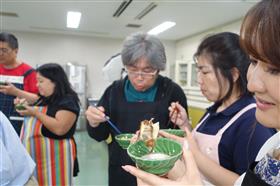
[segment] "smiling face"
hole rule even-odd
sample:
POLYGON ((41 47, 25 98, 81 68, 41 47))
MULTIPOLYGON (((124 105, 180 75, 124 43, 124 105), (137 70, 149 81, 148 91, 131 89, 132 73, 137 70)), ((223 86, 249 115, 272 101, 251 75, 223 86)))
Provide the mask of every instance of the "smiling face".
POLYGON ((256 100, 257 106, 256 113, 256 117, 259 122, 267 127, 280 129, 280 69, 273 66, 271 64, 262 62, 252 58, 252 63, 251 63, 247 74, 248 84, 248 88, 250 91, 255 93, 256 100))
POLYGON ((224 79, 218 70, 217 73, 220 78, 219 77, 222 89, 220 86, 218 80, 218 78, 210 61, 208 57, 204 55, 197 57, 197 80, 200 87, 200 89, 202 93, 209 101, 214 102, 218 101, 220 98, 224 97, 227 92, 229 87, 229 83, 227 82, 225 78, 224 79))
POLYGON ((55 85, 50 79, 46 78, 39 73, 37 73, 37 85, 40 95, 45 96, 43 97, 48 97, 52 95, 54 93, 55 85))

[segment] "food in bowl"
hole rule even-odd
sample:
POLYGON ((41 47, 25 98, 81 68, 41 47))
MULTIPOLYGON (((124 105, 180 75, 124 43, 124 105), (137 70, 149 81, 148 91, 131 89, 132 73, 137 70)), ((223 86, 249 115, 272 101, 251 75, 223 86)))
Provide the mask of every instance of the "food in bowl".
POLYGON ((15 104, 15 109, 18 110, 25 110, 26 109, 24 105, 21 103, 16 105, 15 104))
POLYGON ((149 153, 143 156, 142 155, 143 160, 163 160, 169 158, 170 156, 166 154, 162 153, 155 153, 151 152, 153 153, 149 153))
POLYGON ((126 134, 126 136, 123 136, 118 139, 122 140, 130 140, 130 136, 129 138, 126 134))
POLYGON ((159 122, 155 123, 153 123, 153 118, 150 120, 145 120, 140 123, 140 129, 139 140, 143 140, 148 148, 153 148, 155 144, 155 140, 157 139, 159 130, 159 122))
POLYGON ((117 135, 116 134, 115 139, 120 146, 124 149, 127 149, 128 145, 129 146, 131 138, 132 138, 134 134, 130 133, 124 133, 122 134, 117 135))
POLYGON ((146 145, 144 141, 140 140, 133 144, 130 144, 127 150, 128 154, 131 158, 136 164, 139 168, 147 172, 158 175, 163 175, 167 173, 174 165, 177 160, 181 157, 182 153, 182 149, 181 145, 177 142, 173 140, 166 138, 157 138, 155 141, 155 145, 152 152, 150 150, 146 145))

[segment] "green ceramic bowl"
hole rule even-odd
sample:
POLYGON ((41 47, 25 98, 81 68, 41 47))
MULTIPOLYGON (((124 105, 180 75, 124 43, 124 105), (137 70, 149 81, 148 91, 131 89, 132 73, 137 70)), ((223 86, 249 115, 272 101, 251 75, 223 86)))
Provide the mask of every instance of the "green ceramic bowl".
POLYGON ((26 108, 22 105, 24 104, 17 104, 16 106, 15 104, 15 109, 20 110, 25 110, 26 108))
POLYGON ((184 133, 186 132, 180 129, 161 129, 161 130, 166 132, 180 137, 184 137, 186 133, 184 133))
POLYGON ((182 148, 180 144, 170 139, 164 138, 159 138, 156 140, 156 144, 153 150, 153 153, 161 153, 169 156, 167 157, 159 159, 161 160, 154 158, 156 159, 146 159, 145 156, 151 152, 149 150, 143 141, 139 141, 133 144, 129 145, 128 149, 127 150, 128 154, 131 158, 136 164, 139 168, 147 172, 158 175, 163 175, 167 173, 174 165, 177 160, 181 157, 182 153, 182 148))
POLYGON ((125 134, 120 134, 116 136, 115 135, 115 139, 120 146, 124 149, 127 149, 128 145, 129 146, 131 138, 132 138, 134 134, 130 133, 123 133, 125 134))

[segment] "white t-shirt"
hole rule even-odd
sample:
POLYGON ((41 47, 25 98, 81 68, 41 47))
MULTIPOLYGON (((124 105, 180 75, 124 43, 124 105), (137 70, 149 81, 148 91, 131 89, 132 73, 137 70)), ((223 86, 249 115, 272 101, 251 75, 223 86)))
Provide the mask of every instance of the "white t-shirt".
MULTIPOLYGON (((271 149, 280 148, 280 132, 275 133, 272 137, 267 140, 258 153, 257 158, 256 156, 256 161, 260 161, 271 149)), ((245 177, 245 173, 243 173, 236 181, 234 185, 236 186, 240 186, 243 181, 244 177, 245 177)))

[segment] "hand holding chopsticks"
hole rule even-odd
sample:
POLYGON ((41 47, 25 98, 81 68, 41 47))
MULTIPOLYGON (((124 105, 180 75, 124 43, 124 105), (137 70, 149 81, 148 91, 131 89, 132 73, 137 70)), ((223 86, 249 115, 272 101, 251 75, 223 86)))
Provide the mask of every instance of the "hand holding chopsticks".
POLYGON ((171 124, 171 120, 172 121, 174 125, 173 127, 175 130, 178 116, 178 111, 177 107, 173 107, 171 111, 170 110, 169 119, 167 125, 168 126, 172 125, 171 124))
POLYGON ((105 114, 105 110, 101 105, 100 107, 94 106, 90 106, 87 110, 85 114, 86 114, 86 117, 89 122, 89 123, 92 127, 96 127, 99 126, 100 123, 107 121, 108 123, 114 130, 117 134, 121 134, 121 132, 114 123, 110 120, 109 116, 106 116, 105 114))
POLYGON ((186 110, 177 102, 172 102, 168 109, 169 109, 169 117, 170 117, 168 125, 169 123, 170 125, 171 121, 176 125, 182 129, 186 126, 189 128, 190 128, 190 126, 186 110))
POLYGON ((108 118, 110 117, 106 116, 105 117, 106 120, 115 131, 117 134, 121 134, 122 133, 117 127, 113 122, 112 124, 112 121, 108 118))

